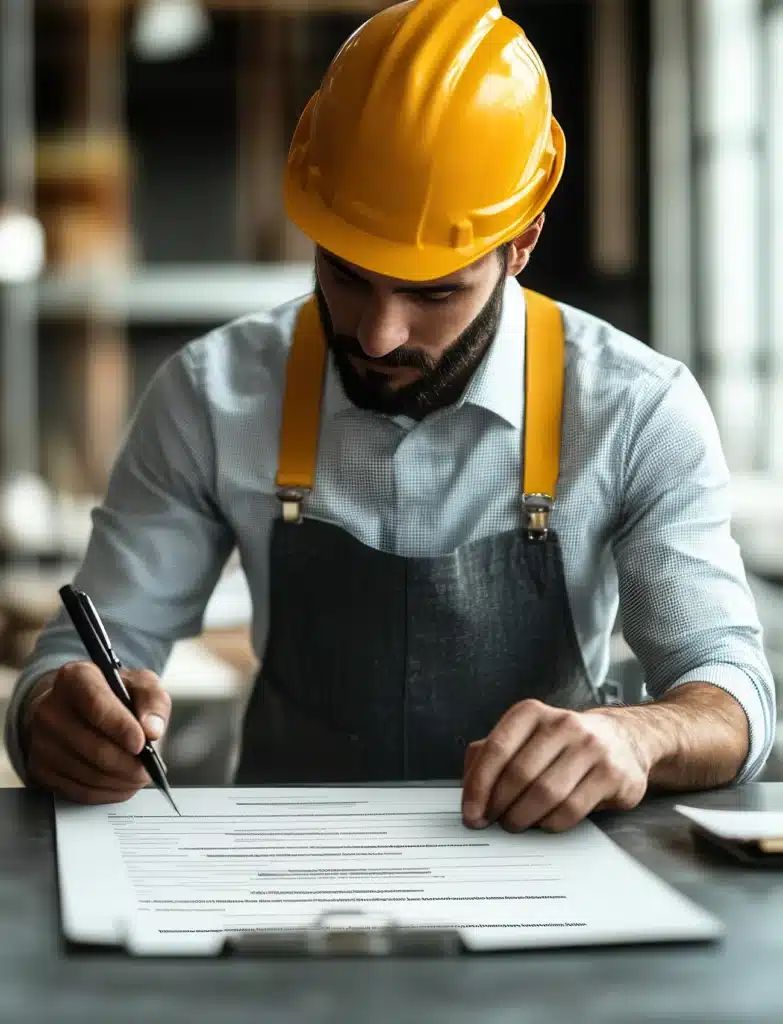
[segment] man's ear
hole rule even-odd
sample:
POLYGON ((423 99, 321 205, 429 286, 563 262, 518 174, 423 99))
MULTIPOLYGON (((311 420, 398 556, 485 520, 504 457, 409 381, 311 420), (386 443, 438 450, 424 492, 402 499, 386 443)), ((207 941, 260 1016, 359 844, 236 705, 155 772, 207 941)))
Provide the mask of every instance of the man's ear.
POLYGON ((508 254, 507 271, 507 276, 517 276, 526 266, 542 232, 546 215, 542 212, 536 220, 521 234, 511 241, 511 247, 508 254))

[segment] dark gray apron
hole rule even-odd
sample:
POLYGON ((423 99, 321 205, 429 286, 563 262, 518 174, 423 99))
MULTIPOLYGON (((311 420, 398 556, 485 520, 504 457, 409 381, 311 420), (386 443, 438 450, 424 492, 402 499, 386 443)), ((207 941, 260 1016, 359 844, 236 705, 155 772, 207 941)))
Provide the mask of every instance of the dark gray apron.
MULTIPOLYGON (((287 515, 274 521, 271 542, 269 639, 263 664, 245 713, 237 785, 460 778, 466 744, 485 737, 508 708, 526 698, 537 698, 551 705, 574 708, 593 706, 597 701, 585 672, 570 613, 559 540, 546 523, 555 481, 548 493, 520 494, 520 529, 473 541, 446 555, 429 558, 404 558, 368 547, 338 527, 298 516, 301 494, 289 489, 282 494, 287 515)), ((552 356, 551 339, 539 338, 530 314, 532 300, 529 292, 526 356, 538 339, 552 356)), ((563 387, 557 409, 557 462, 563 387)), ((535 397, 535 385, 527 368, 528 394, 535 397)), ((526 456, 533 431, 525 429, 526 456)))

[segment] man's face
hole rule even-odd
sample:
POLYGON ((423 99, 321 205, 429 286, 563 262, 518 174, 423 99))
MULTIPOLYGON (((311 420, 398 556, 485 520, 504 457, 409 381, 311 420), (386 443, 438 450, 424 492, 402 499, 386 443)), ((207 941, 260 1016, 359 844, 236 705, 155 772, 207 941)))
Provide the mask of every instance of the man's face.
POLYGON ((447 277, 427 282, 409 282, 371 273, 319 249, 316 258, 316 294, 324 333, 347 397, 357 406, 392 415, 407 415, 418 419, 458 399, 497 331, 508 267, 498 251, 447 277))

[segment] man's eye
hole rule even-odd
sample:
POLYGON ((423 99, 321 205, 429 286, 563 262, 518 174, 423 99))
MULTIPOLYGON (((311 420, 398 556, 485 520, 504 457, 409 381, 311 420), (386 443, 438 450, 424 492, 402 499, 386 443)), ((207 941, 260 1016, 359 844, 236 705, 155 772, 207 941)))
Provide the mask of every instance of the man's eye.
POLYGON ((435 292, 431 293, 423 292, 417 294, 417 299, 425 304, 433 304, 443 302, 449 300, 455 293, 451 291, 449 292, 435 292))
POLYGON ((332 272, 334 277, 337 282, 343 285, 350 286, 356 283, 355 279, 352 278, 345 274, 340 270, 334 269, 332 272))
POLYGON ((367 286, 366 282, 360 279, 348 274, 336 267, 332 267, 331 270, 332 277, 336 284, 343 288, 356 290, 367 286))

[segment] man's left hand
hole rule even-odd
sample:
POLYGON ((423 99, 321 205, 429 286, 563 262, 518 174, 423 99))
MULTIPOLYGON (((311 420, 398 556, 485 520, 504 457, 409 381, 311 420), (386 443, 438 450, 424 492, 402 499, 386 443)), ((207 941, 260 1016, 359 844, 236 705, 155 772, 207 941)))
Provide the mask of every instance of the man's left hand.
POLYGON ((470 744, 466 751, 462 804, 463 821, 470 827, 480 828, 497 821, 508 831, 520 831, 534 825, 552 831, 562 831, 574 826, 595 809, 632 809, 646 793, 650 764, 622 720, 596 711, 588 713, 554 708, 530 698, 513 706, 484 740, 470 744))

